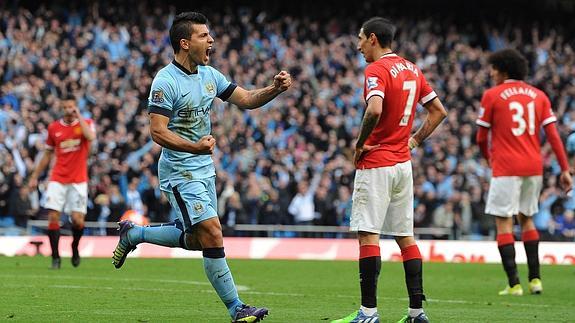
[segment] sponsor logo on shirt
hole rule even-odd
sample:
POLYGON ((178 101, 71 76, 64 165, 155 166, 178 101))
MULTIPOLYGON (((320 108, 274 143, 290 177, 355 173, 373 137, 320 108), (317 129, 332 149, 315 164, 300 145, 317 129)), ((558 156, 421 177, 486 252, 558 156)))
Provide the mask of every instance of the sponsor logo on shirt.
POLYGON ((59 146, 60 146, 61 152, 66 153, 66 152, 70 152, 78 150, 80 148, 81 140, 82 139, 69 139, 61 142, 59 146))
POLYGON ((177 115, 181 118, 188 119, 194 117, 202 116, 210 113, 211 107, 207 106, 208 107, 200 108, 185 108, 178 110, 177 115))

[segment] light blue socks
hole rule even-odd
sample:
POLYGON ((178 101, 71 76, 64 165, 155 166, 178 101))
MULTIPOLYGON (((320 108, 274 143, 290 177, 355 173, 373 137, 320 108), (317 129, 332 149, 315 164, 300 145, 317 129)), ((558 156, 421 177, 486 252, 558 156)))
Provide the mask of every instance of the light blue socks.
POLYGON ((181 247, 186 249, 183 228, 180 221, 178 220, 173 222, 154 226, 143 226, 134 225, 128 232, 128 238, 131 244, 138 244, 144 242, 169 247, 181 247))
POLYGON ((236 309, 244 303, 239 298, 236 287, 225 257, 224 248, 207 248, 203 249, 203 253, 204 267, 206 275, 222 301, 226 306, 232 318, 234 318, 236 313, 236 309))

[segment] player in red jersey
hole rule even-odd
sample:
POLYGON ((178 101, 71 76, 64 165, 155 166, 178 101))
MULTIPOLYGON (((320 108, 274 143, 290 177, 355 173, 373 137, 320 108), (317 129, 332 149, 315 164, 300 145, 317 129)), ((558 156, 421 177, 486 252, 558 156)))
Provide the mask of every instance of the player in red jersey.
POLYGON ((73 235, 72 249, 73 253, 71 261, 74 267, 79 266, 80 260, 78 245, 83 232, 85 215, 87 211, 88 181, 87 162, 91 141, 95 139, 95 130, 92 120, 83 118, 79 111, 74 97, 70 96, 62 100, 63 112, 63 118, 51 123, 48 128, 48 136, 46 142, 46 149, 38 165, 29 178, 29 186, 35 189, 39 177, 50 163, 52 156, 56 155, 56 160, 51 173, 46 193, 45 208, 49 210, 48 217, 49 221, 48 234, 52 251, 52 269, 59 269, 61 262, 58 249, 60 233, 59 219, 62 210, 71 215, 73 235))
POLYGON ((529 275, 529 292, 538 294, 542 292, 539 269, 538 248, 539 236, 532 220, 532 215, 538 211, 538 200, 542 185, 543 164, 540 149, 540 131, 542 127, 561 167, 560 184, 566 191, 571 190, 572 180, 565 151, 555 125, 556 119, 551 108, 550 100, 542 91, 522 81, 527 73, 527 61, 520 53, 512 49, 506 49, 494 53, 487 59, 491 67, 490 75, 496 85, 485 92, 482 98, 478 121, 477 142, 483 155, 490 163, 493 170, 485 212, 496 217, 497 242, 502 259, 503 266, 508 278, 508 285, 499 295, 522 295, 523 291, 519 282, 515 260, 515 254, 513 230, 513 216, 516 215, 522 231, 522 237, 528 261, 529 275), (491 148, 488 147, 488 135, 491 131, 491 148))
POLYGON ((358 49, 369 64, 365 71, 364 95, 367 104, 355 150, 354 161, 356 168, 350 229, 358 232, 359 246, 359 264, 361 295, 361 306, 359 310, 336 322, 378 322, 376 290, 381 263, 379 244, 379 234, 393 235, 401 250, 409 299, 408 314, 400 322, 429 322, 421 306, 424 299, 422 280, 422 258, 413 236, 413 182, 410 149, 419 145, 427 138, 447 115, 443 106, 417 66, 392 52, 391 44, 397 28, 385 18, 374 17, 364 23, 359 34, 358 49), (421 128, 410 138, 415 109, 418 103, 424 106, 428 114, 421 128))

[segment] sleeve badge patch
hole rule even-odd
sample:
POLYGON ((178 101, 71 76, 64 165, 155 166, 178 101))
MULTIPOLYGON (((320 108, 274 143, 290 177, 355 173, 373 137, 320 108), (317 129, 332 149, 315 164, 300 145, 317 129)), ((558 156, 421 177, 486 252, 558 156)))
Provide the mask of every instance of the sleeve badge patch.
POLYGON ((215 95, 215 86, 214 84, 210 82, 211 83, 207 83, 205 86, 206 91, 211 95, 215 95))
POLYGON ((164 95, 162 90, 153 90, 151 94, 151 101, 155 103, 163 103, 164 101, 164 95))
POLYGON ((485 112, 485 108, 484 107, 480 107, 479 111, 478 112, 478 117, 481 118, 483 117, 485 112))
POLYGON ((376 77, 368 77, 367 82, 367 88, 370 90, 376 88, 378 85, 378 78, 376 77))

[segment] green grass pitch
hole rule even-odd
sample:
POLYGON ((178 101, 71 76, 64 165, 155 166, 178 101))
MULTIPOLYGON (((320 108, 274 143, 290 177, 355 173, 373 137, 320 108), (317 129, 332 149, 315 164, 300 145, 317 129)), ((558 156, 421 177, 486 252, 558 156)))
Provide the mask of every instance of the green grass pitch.
MULTIPOLYGON (((73 268, 68 258, 63 259, 62 270, 48 270, 50 259, 42 257, 0 257, 0 321, 43 322, 229 322, 228 313, 205 278, 201 259, 146 259, 128 258, 123 268, 119 270, 114 269, 110 259, 82 259, 81 267, 73 268)), ((504 272, 499 264, 453 264, 425 263, 424 268, 424 284, 428 301, 425 307, 432 322, 575 322, 575 268, 571 266, 541 266, 545 293, 535 296, 526 294, 521 297, 501 297, 496 294, 505 285, 504 272)), ((357 262, 321 261, 229 260, 242 299, 249 304, 268 307, 271 312, 264 322, 324 322, 345 316, 359 307, 357 262)), ((407 305, 402 263, 383 263, 379 281, 379 311, 383 322, 395 322, 404 315, 407 305)), ((521 265, 519 269, 523 285, 526 293, 526 265, 521 265)))

